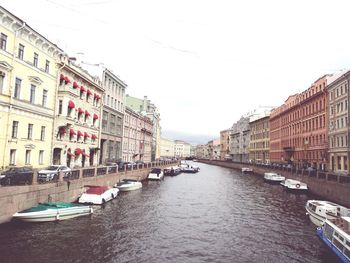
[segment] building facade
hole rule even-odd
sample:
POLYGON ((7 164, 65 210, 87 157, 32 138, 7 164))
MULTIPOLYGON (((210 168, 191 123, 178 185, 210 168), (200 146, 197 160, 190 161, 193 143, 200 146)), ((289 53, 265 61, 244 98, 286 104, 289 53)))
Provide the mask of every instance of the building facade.
POLYGON ((152 144, 152 153, 151 157, 152 161, 153 161, 160 158, 160 142, 161 136, 160 138, 161 131, 160 120, 160 115, 157 108, 151 101, 147 99, 147 95, 146 97, 145 95, 143 99, 141 99, 127 95, 126 96, 126 103, 129 108, 136 112, 146 116, 153 122, 153 130, 152 135, 153 133, 152 144))
POLYGON ((269 115, 263 117, 251 119, 249 124, 250 126, 250 134, 249 157, 249 161, 255 163, 263 163, 265 164, 270 163, 269 152, 269 115))
POLYGON ((0 170, 13 166, 30 166, 34 168, 40 168, 51 164, 52 148, 52 139, 57 77, 56 61, 62 56, 63 51, 54 44, 35 31, 21 20, 0 6, 0 122, 1 126, 0 137, 0 147, 2 151, 0 158, 0 170))
POLYGON ((348 140, 349 136, 349 111, 348 107, 349 97, 349 87, 350 71, 347 71, 330 78, 327 88, 329 109, 329 118, 328 122, 329 126, 329 170, 338 173, 349 174, 349 144, 348 140))
POLYGON ((230 150, 229 145, 230 147, 230 131, 229 129, 225 129, 227 130, 220 131, 220 160, 229 160, 231 159, 230 150))
POLYGON ((249 117, 241 117, 241 118, 238 122, 234 123, 230 131, 230 153, 233 162, 248 162, 249 160, 249 148, 250 136, 249 117))
POLYGON ((125 101, 125 93, 127 86, 124 82, 109 70, 105 69, 102 74, 103 85, 105 92, 103 97, 104 101, 102 117, 102 130, 100 148, 100 164, 105 164, 108 162, 114 162, 118 161, 122 159, 122 147, 123 129, 125 101))
POLYGON ((280 163, 290 163, 298 167, 306 167, 311 166, 321 170, 325 170, 327 166, 328 158, 327 152, 328 148, 328 113, 327 94, 325 89, 329 75, 325 75, 313 83, 310 88, 301 93, 289 97, 283 105, 273 110, 270 116, 270 156, 271 162, 280 163))
POLYGON ((163 158, 174 158, 175 156, 175 144, 174 140, 163 138, 161 138, 160 149, 160 157, 163 158))
POLYGON ((179 158, 183 158, 190 157, 191 155, 191 145, 188 143, 181 140, 175 140, 175 157, 179 158))
POLYGON ((98 164, 99 154, 100 129, 102 108, 102 96, 104 91, 100 80, 89 75, 89 73, 69 60, 59 63, 59 79, 57 91, 57 97, 53 135, 53 151, 52 156, 53 164, 63 164, 72 168, 94 166, 98 164))
POLYGON ((146 162, 151 162, 152 155, 153 127, 153 123, 148 117, 138 113, 134 111, 130 108, 126 107, 125 111, 123 145, 123 161, 134 162, 140 160, 146 162))

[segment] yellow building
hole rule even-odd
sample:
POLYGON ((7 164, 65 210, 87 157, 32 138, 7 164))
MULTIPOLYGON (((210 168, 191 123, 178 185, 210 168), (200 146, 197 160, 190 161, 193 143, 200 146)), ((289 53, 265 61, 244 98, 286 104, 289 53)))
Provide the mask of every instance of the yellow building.
POLYGON ((62 50, 35 31, 21 20, 0 6, 0 128, 0 147, 1 151, 0 160, 0 170, 10 166, 31 166, 34 168, 39 168, 51 164, 52 148, 52 137, 55 102, 55 94, 57 79, 57 70, 55 66, 55 61, 63 54, 62 50))

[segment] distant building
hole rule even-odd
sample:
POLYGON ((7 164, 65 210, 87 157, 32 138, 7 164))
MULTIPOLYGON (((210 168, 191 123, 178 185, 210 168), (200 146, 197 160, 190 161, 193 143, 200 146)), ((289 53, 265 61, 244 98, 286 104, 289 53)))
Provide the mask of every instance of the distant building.
POLYGON ((207 143, 208 154, 208 158, 213 160, 217 160, 220 159, 220 139, 214 139, 216 140, 212 140, 207 143))
POLYGON ((258 117, 251 119, 250 124, 250 135, 249 156, 249 161, 256 163, 270 163, 269 152, 269 111, 263 116, 258 117))
POLYGON ((190 157, 191 155, 191 145, 189 143, 179 140, 175 140, 175 157, 179 158, 183 158, 190 157))
POLYGON ((220 160, 227 160, 232 158, 230 154, 230 148, 229 150, 230 142, 230 131, 229 129, 225 129, 227 130, 220 131, 220 160))
POLYGON ((152 135, 153 133, 152 144, 152 153, 151 157, 152 161, 160 158, 160 135, 161 131, 160 120, 160 115, 156 106, 148 100, 146 95, 143 99, 141 99, 127 95, 126 96, 126 102, 128 107, 132 109, 132 110, 150 118, 153 123, 153 130, 152 135))
POLYGON ((206 145, 200 144, 202 145, 197 145, 195 149, 195 157, 199 159, 208 159, 208 150, 206 145))
POLYGON ((250 136, 249 117, 241 117, 241 118, 238 122, 234 123, 231 129, 230 130, 230 153, 233 162, 248 162, 249 160, 249 148, 250 136))
POLYGON ((124 161, 134 162, 138 160, 141 160, 145 162, 151 162, 152 145, 153 131, 153 123, 148 117, 138 113, 134 111, 130 108, 126 106, 125 115, 124 129, 123 144, 123 152, 122 156, 124 161))
POLYGON ((160 150, 160 157, 163 158, 174 158, 175 156, 175 141, 170 139, 162 138, 161 137, 160 150))

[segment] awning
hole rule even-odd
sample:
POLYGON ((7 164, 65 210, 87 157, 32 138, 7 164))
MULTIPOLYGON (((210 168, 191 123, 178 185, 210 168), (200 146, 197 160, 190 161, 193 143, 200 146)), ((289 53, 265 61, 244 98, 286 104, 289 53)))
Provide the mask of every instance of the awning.
POLYGON ((88 89, 87 88, 87 93, 88 95, 92 95, 92 92, 88 89))
POLYGON ((70 108, 75 108, 75 105, 73 101, 69 101, 68 106, 70 108))
POLYGON ((96 114, 94 114, 93 117, 93 119, 98 119, 98 115, 96 114))
POLYGON ((68 76, 65 76, 65 79, 64 79, 66 83, 67 85, 67 83, 71 83, 70 78, 69 80, 68 76))
POLYGON ((84 132, 84 137, 88 137, 89 139, 90 135, 86 132, 84 132))
POLYGON ((81 92, 86 92, 86 88, 85 90, 84 86, 81 85, 80 88, 81 92))
POLYGON ((61 81, 65 80, 65 76, 62 74, 60 74, 60 79, 61 81))
POLYGON ((98 137, 94 134, 92 134, 91 137, 92 139, 96 139, 98 137))
POLYGON ((73 153, 69 152, 67 152, 67 155, 70 157, 75 157, 75 155, 73 153))
POLYGON ((61 134, 65 134, 66 133, 66 129, 63 127, 62 126, 59 130, 60 135, 61 134))
POLYGON ((75 88, 75 89, 79 87, 79 86, 77 82, 73 82, 73 88, 75 88))
POLYGON ((78 108, 78 113, 84 113, 84 110, 82 108, 78 108))
POLYGON ((72 129, 70 129, 70 135, 76 135, 76 132, 72 129))
POLYGON ((75 155, 80 155, 82 152, 83 151, 79 148, 76 148, 75 151, 75 155))
POLYGON ((79 136, 83 136, 83 133, 80 131, 78 131, 77 134, 79 136))
POLYGON ((86 109, 85 111, 85 115, 90 116, 90 114, 86 109))

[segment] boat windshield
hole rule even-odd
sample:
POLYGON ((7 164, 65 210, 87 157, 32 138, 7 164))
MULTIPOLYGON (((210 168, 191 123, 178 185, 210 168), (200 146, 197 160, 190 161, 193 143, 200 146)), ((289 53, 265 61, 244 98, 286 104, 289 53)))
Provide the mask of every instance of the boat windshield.
POLYGON ((161 169, 159 168, 155 168, 151 170, 151 173, 155 173, 159 174, 161 171, 161 169))

